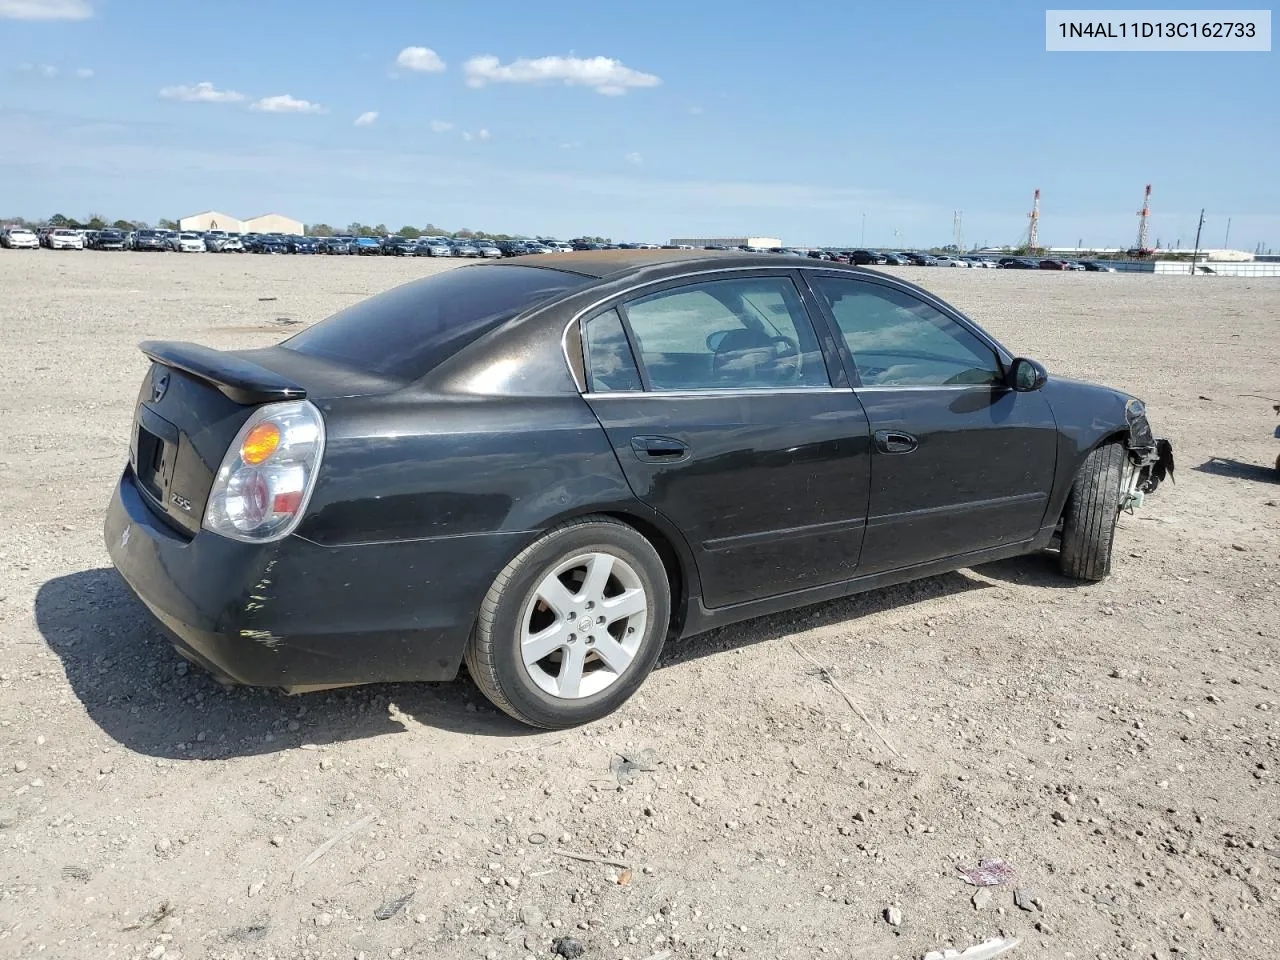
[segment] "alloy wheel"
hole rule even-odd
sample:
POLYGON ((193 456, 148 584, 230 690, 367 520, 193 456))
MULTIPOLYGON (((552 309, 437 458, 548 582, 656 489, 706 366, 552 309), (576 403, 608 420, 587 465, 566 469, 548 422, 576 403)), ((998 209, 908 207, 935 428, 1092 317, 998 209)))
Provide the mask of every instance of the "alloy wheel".
POLYGON ((642 580, 629 563, 610 553, 588 552, 561 561, 540 580, 525 603, 520 620, 520 658, 530 679, 547 694, 564 699, 581 699, 600 693, 623 675, 635 657, 645 634, 649 604, 642 580))

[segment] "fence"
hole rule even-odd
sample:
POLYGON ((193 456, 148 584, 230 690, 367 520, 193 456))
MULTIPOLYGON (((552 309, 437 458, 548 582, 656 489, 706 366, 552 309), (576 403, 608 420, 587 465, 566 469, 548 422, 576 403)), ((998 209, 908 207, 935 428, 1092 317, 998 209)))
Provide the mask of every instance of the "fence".
MULTIPOLYGON (((1198 261, 1196 265, 1196 275, 1208 275, 1238 277, 1280 277, 1280 262, 1210 262, 1198 261)), ((1119 261, 1101 260, 1097 261, 1113 267, 1119 272, 1150 273, 1175 275, 1191 275, 1191 265, 1190 261, 1119 261)))

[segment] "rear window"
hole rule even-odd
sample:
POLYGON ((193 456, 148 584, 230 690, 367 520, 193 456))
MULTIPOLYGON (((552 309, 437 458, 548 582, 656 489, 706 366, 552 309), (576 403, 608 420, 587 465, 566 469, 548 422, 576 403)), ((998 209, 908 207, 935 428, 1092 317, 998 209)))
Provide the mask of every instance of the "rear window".
POLYGON ((486 265, 458 268, 408 283, 356 304, 308 328, 283 343, 283 347, 373 373, 408 380, 417 379, 480 336, 527 309, 589 282, 590 278, 562 271, 511 265, 486 265))

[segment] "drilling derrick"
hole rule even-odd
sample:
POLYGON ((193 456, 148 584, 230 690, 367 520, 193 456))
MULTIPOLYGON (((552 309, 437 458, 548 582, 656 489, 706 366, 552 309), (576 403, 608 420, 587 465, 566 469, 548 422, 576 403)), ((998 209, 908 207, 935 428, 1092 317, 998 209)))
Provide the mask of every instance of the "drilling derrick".
POLYGON ((1150 199, 1152 188, 1149 183, 1145 188, 1143 205, 1138 214, 1140 220, 1137 241, 1137 252, 1139 256, 1147 256, 1154 252, 1149 245, 1150 199))
POLYGON ((1033 208, 1029 215, 1029 225, 1027 245, 1029 253, 1034 253, 1038 246, 1038 227, 1040 215, 1040 190, 1036 189, 1034 193, 1033 208))

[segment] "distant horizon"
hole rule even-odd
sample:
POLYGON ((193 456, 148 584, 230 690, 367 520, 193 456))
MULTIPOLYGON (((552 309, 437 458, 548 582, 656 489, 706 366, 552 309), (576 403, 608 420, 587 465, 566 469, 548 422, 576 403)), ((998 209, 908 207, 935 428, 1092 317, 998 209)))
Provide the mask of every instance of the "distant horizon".
MULTIPOLYGON (((822 243, 788 242, 783 238, 782 246, 810 249, 865 249, 881 251, 941 249, 955 246, 952 240, 917 245, 850 242, 826 242, 822 243)), ((394 235, 406 227, 425 232, 429 226, 446 234, 455 234, 462 231, 524 239, 557 238, 549 232, 527 233, 464 227, 452 228, 429 223, 422 226, 406 223, 392 229, 388 223, 387 235, 394 235)), ((1036 249, 1063 252, 1125 252, 1135 249, 1136 245, 1092 244, 1054 244, 1041 239, 1036 249)), ((0 217, 0 225, 21 221, 28 224, 47 224, 60 214, 83 228, 93 217, 69 216, 59 210, 49 216, 28 216, 16 213, 0 217)), ((104 221, 109 228, 118 221, 155 225, 164 220, 176 223, 181 219, 221 211, 209 208, 180 218, 162 217, 156 219, 112 217, 104 221)), ((1009 251, 1024 245, 1016 242, 985 244, 966 241, 963 252, 1009 251)), ((1269 255, 1273 250, 1262 243, 1262 250, 1240 246, 1202 245, 1199 251, 1232 252, 1269 255)), ((343 232, 354 222, 370 228, 376 225, 357 220, 340 223, 319 220, 314 222, 302 221, 308 232, 314 226, 326 226, 336 233, 343 232)), ((1191 254, 1196 248, 1185 244, 1169 245, 1157 240, 1151 248, 1154 252, 1191 254)), ((607 242, 670 243, 669 239, 624 238, 612 238, 607 242)), ((707 239, 722 240, 737 236, 767 236, 765 232, 752 232, 707 239)), ((267 216, 289 216, 276 210, 245 219, 254 219, 267 216)), ((570 238, 607 235, 600 233, 583 232, 574 234, 570 238)))
MULTIPOLYGON (((951 241, 916 246, 880 244, 784 242, 780 246, 791 248, 821 250, 845 250, 864 249, 883 252, 956 249, 951 241)), ((477 238, 492 237, 527 240, 542 239, 561 239, 548 233, 529 234, 466 228, 451 229, 435 224, 427 224, 422 227, 403 223, 399 228, 386 230, 383 235, 395 236, 405 229, 412 229, 428 236, 428 228, 450 236, 463 232, 474 234, 477 238)), ((1240 253, 1252 255, 1273 255, 1272 248, 1250 249, 1234 246, 1168 246, 1157 241, 1150 250, 1152 254, 1192 254, 1198 249, 1200 253, 1240 253)), ((1056 245, 1043 243, 1037 245, 1036 250, 1049 253, 1129 253, 1136 246, 1078 245, 1056 245)), ((966 254, 989 252, 1012 252, 1026 246, 1022 244, 979 244, 969 243, 957 251, 966 254)), ((104 222, 102 229, 113 228, 117 222, 148 225, 137 229, 160 229, 159 222, 179 223, 178 219, 162 217, 155 221, 141 219, 115 218, 104 222)), ((312 228, 325 227, 334 235, 346 235, 354 221, 343 224, 332 224, 325 221, 304 224, 304 234, 311 234, 312 228)), ((26 217, 18 215, 0 218, 0 226, 20 221, 26 224, 48 224, 60 214, 56 213, 48 217, 26 217)), ((676 241, 671 239, 651 240, 632 238, 606 238, 607 243, 645 243, 668 244, 676 241)), ((82 219, 63 215, 77 229, 85 229, 92 218, 82 219)), ((582 233, 567 238, 602 237, 602 234, 582 233)), ((223 211, 209 209, 179 219, 223 211)), ((706 238, 711 242, 724 242, 735 237, 706 238)), ((248 219, 285 215, 272 212, 248 219)), ((361 227, 373 230, 376 224, 359 223, 361 227)), ((764 232, 740 235, 764 237, 764 232)))

